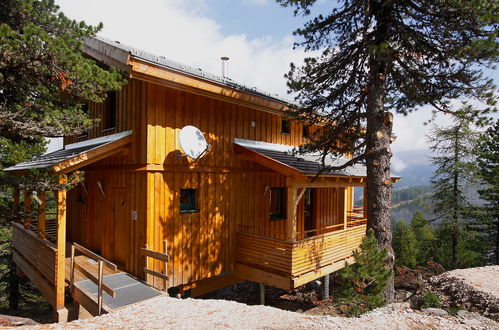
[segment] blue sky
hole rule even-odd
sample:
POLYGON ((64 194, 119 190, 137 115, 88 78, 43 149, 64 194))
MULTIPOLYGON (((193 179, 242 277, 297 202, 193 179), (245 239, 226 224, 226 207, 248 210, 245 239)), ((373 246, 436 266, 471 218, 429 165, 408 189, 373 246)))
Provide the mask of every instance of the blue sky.
MULTIPOLYGON (((288 71, 290 62, 301 63, 305 55, 301 49, 293 49, 294 38, 291 33, 310 18, 294 17, 292 8, 283 8, 272 0, 149 0, 140 2, 135 0, 56 0, 62 11, 71 18, 84 21, 93 25, 103 22, 104 28, 99 35, 196 67, 218 74, 221 70, 220 56, 229 56, 229 76, 238 82, 286 97, 287 87, 283 75, 288 71)), ((422 110, 405 117, 395 116, 394 131, 398 138, 392 145, 394 153, 393 163, 395 169, 403 169, 406 164, 400 155, 415 152, 422 154, 420 161, 425 162, 426 138, 427 128, 422 123, 429 118, 429 110, 422 110)), ((337 1, 317 0, 315 13, 328 11, 337 1)), ((439 118, 438 123, 446 122, 445 118, 439 118)))

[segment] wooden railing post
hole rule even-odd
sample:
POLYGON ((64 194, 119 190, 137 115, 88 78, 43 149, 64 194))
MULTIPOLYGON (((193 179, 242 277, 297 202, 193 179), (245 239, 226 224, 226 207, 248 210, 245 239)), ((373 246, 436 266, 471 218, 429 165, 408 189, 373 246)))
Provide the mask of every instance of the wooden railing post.
POLYGON ((348 225, 348 215, 349 209, 348 196, 349 198, 348 188, 346 187, 344 188, 343 189, 343 222, 344 226, 343 229, 346 230, 348 225))
MULTIPOLYGON (((149 269, 148 257, 145 253, 144 256, 145 258, 144 269, 149 269)), ((145 275, 145 279, 146 283, 149 283, 149 275, 146 271, 145 275)), ((144 250, 148 250, 148 244, 145 244, 144 250)))
POLYGON ((102 288, 103 280, 103 261, 99 261, 98 264, 98 315, 101 315, 102 311, 103 299, 103 292, 102 288))
POLYGON ((38 221, 38 230, 39 228, 38 236, 43 239, 47 236, 45 235, 46 231, 46 193, 42 192, 39 196, 41 203, 39 206, 38 221))
POLYGON ((74 244, 71 244, 71 261, 70 265, 71 269, 70 270, 70 292, 73 293, 74 283, 75 265, 75 248, 74 244))
POLYGON ((297 196, 297 188, 294 186, 289 186, 287 190, 287 211, 286 234, 286 239, 289 241, 295 241, 297 236, 297 202, 296 204, 297 196))
POLYGON ((31 216, 30 217, 31 210, 31 196, 29 190, 25 189, 27 190, 24 190, 24 215, 25 213, 24 220, 24 226, 27 230, 28 229, 30 228, 31 216))
MULTIPOLYGON (((163 278, 164 291, 166 292, 168 288, 167 278, 168 274, 168 267, 167 269, 168 262, 166 261, 164 261, 164 272, 165 278, 163 278)), ((163 242, 163 252, 166 256, 167 254, 167 242, 165 239, 163 242)))

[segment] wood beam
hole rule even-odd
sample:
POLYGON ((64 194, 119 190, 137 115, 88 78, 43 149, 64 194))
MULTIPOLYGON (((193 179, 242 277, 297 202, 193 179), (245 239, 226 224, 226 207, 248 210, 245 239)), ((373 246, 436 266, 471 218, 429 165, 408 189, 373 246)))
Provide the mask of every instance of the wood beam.
POLYGON ((286 290, 292 290, 291 279, 287 276, 281 275, 270 272, 243 264, 237 263, 233 274, 243 280, 247 280, 279 288, 286 290))
MULTIPOLYGON (((55 310, 64 308, 65 302, 64 298, 65 282, 65 260, 66 238, 66 190, 59 190, 55 193, 57 206, 57 223, 56 246, 57 250, 56 259, 56 282, 55 280, 56 292, 55 310)), ((63 179, 60 176, 59 181, 60 184, 64 183, 63 179)))
POLYGON ((39 206, 38 215, 38 227, 39 231, 38 236, 43 239, 47 236, 45 235, 46 229, 46 194, 47 193, 43 192, 38 196, 41 202, 39 206))
POLYGON ((292 186, 287 188, 287 210, 286 233, 286 239, 292 242, 296 241, 297 229, 297 188, 292 186))
POLYGON ((347 228, 348 218, 348 201, 349 193, 347 188, 344 188, 343 197, 343 218, 344 230, 348 229, 347 228))

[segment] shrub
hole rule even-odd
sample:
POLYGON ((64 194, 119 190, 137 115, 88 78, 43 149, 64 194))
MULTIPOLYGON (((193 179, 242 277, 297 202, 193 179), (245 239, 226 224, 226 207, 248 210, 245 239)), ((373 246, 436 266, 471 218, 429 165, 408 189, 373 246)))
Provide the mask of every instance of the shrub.
POLYGON ((393 271, 388 266, 386 262, 387 258, 387 254, 386 250, 379 250, 373 231, 369 230, 366 236, 363 240, 360 246, 360 251, 354 251, 353 256, 356 263, 347 266, 340 272, 341 291, 340 308, 343 312, 349 315, 356 316, 385 304, 384 291, 389 281, 393 275, 393 271))

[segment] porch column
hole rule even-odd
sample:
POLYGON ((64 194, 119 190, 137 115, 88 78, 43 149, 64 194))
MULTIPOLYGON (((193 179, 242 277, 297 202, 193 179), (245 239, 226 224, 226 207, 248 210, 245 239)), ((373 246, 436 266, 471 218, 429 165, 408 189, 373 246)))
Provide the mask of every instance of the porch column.
MULTIPOLYGON (((66 237, 66 190, 59 190, 54 193, 57 199, 57 232, 56 237, 57 239, 56 244, 57 248, 56 265, 55 302, 55 317, 57 322, 67 321, 68 313, 67 309, 65 307, 65 301, 64 297, 65 291, 65 259, 66 237)), ((63 179, 59 178, 59 183, 64 183, 63 179)))
POLYGON ((38 219, 38 227, 39 231, 38 236, 43 239, 47 236, 45 235, 46 229, 46 194, 47 193, 43 192, 38 196, 41 202, 39 206, 38 219))
POLYGON ((295 241, 297 236, 297 187, 293 186, 289 186, 287 190, 287 211, 286 234, 286 239, 289 241, 295 241))
POLYGON ((348 189, 349 188, 345 187, 343 189, 343 218, 344 230, 346 230, 348 226, 347 227, 348 221, 348 211, 349 205, 348 201, 349 195, 348 189))
POLYGON ((25 189, 27 190, 24 190, 24 206, 23 210, 25 215, 24 218, 24 226, 26 229, 30 229, 30 227, 29 225, 31 221, 31 218, 29 214, 31 213, 31 196, 29 190, 25 189))

